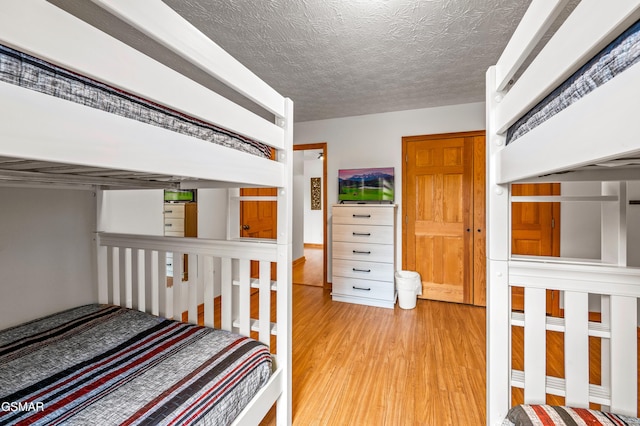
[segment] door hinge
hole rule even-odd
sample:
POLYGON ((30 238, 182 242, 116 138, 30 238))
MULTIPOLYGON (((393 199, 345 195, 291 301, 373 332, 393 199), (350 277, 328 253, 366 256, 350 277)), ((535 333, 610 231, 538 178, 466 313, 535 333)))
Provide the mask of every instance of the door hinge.
POLYGON ((554 229, 555 227, 555 220, 553 217, 551 220, 551 228, 554 229))

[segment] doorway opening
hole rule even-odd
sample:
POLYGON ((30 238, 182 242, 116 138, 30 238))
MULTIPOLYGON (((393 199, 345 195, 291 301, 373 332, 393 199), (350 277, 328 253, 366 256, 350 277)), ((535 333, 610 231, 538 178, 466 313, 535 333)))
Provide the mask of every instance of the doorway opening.
MULTIPOLYGON (((294 263, 302 257, 296 255, 302 246, 303 254, 306 247, 312 250, 322 249, 322 288, 327 286, 327 166, 327 142, 322 143, 298 144, 293 146, 294 154, 294 200, 293 211, 294 229, 293 233, 294 255, 294 263), (317 226, 317 222, 322 220, 322 227, 317 226)), ((296 282, 296 273, 294 268, 294 282, 296 282)))

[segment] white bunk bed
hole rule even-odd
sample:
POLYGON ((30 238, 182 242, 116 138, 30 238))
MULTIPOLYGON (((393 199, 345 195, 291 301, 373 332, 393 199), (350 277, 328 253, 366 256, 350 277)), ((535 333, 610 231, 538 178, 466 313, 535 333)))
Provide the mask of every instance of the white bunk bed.
POLYGON ((640 108, 640 63, 634 62, 623 71, 513 141, 507 142, 510 127, 607 46, 640 19, 640 0, 609 1, 585 0, 578 3, 561 0, 533 0, 529 8, 497 63, 487 71, 488 194, 487 377, 487 425, 501 425, 512 404, 512 387, 524 388, 524 403, 528 405, 546 404, 548 394, 564 397, 565 407, 588 408, 590 403, 602 405, 601 411, 636 417, 638 404, 637 301, 640 296, 640 269, 627 266, 627 229, 635 224, 627 224, 627 181, 640 180, 640 145, 638 112, 640 108), (511 203, 519 201, 597 202, 602 204, 601 258, 596 260, 512 256, 511 251, 511 203), (532 182, 601 182, 602 196, 560 196, 517 199, 511 196, 511 184, 532 182), (551 377, 546 369, 547 355, 546 344, 548 331, 564 332, 564 377, 551 377), (589 336, 601 339, 601 382, 589 383, 589 336), (524 327, 524 371, 512 370, 512 327, 524 327), (561 291, 564 314, 562 318, 546 317, 546 293, 548 289, 561 291), (524 287, 524 313, 511 312, 511 286, 524 287), (559 16, 567 16, 533 60, 528 58, 559 16), (600 295, 601 322, 589 322, 589 296, 600 295), (568 14, 567 6, 576 7, 568 14))
POLYGON ((185 311, 191 324, 198 321, 198 294, 204 294, 204 326, 214 327, 214 317, 221 316, 221 329, 253 337, 269 347, 274 368, 266 382, 236 419, 233 424, 258 424, 275 403, 278 425, 291 425, 291 215, 293 103, 273 90, 160 0, 137 2, 114 0, 94 0, 95 5, 257 104, 275 117, 274 123, 266 120, 99 30, 46 0, 11 0, 0 4, 0 44, 177 112, 271 147, 275 152, 275 160, 243 152, 0 81, 0 181, 1 185, 96 191, 97 211, 95 240, 98 298, 95 303, 117 305, 181 321, 185 311), (229 236, 224 240, 115 234, 102 232, 104 191, 122 189, 167 189, 230 188, 229 236), (239 239, 239 187, 277 187, 277 196, 268 199, 277 201, 277 240, 239 239), (166 284, 165 256, 174 254, 173 282, 181 282, 181 254, 188 254, 189 279, 181 292, 166 284), (214 276, 221 277, 221 312, 214 312, 214 276), (259 318, 251 318, 251 294, 259 292, 259 318), (251 278, 251 262, 259 262, 259 278, 251 278), (271 262, 277 263, 277 278, 271 278, 271 262), (214 259, 220 259, 221 270, 214 270, 214 259), (276 310, 275 322, 270 311, 276 310))

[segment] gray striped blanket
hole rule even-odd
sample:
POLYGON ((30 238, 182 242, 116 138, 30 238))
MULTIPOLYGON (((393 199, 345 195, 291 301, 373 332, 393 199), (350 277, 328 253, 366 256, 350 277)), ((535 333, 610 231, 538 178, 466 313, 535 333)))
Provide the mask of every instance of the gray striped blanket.
POLYGON ((255 340, 228 332, 186 324, 111 305, 87 305, 11 328, 0 332, 0 424, 50 425, 63 424, 182 425, 191 424, 228 425, 268 379, 271 373, 271 358, 268 348, 255 340))

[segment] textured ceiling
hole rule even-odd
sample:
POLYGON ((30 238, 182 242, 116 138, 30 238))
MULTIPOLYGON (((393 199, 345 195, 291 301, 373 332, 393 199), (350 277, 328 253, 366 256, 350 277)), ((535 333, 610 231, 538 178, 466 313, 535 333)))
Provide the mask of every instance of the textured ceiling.
POLYGON ((486 69, 495 63, 531 0, 213 0, 163 0, 278 91, 294 100, 296 121, 303 121, 483 101, 486 69))

